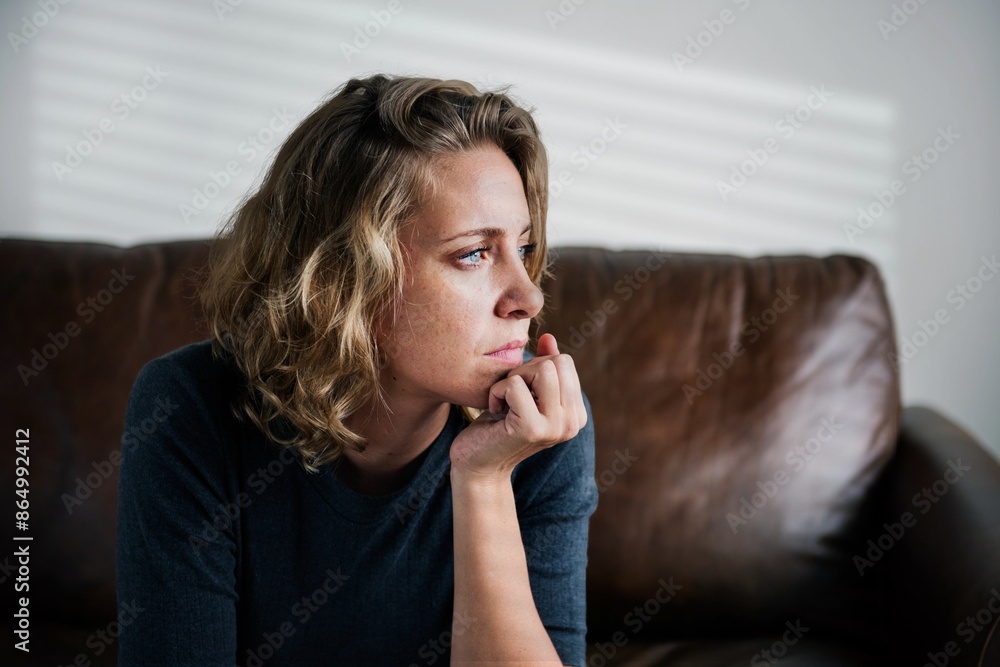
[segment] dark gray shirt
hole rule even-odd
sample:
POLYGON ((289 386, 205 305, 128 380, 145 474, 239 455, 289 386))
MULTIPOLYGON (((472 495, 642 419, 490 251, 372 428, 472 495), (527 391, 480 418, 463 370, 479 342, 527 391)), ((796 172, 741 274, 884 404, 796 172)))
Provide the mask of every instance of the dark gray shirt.
MULTIPOLYGON (((460 410, 453 406, 446 426, 423 455, 416 474, 401 490, 382 496, 360 495, 344 485, 328 464, 317 474, 307 473, 286 449, 276 446, 248 421, 235 419, 231 407, 245 383, 233 365, 213 356, 208 341, 185 346, 145 365, 133 386, 126 417, 119 490, 117 577, 119 610, 129 609, 132 620, 121 632, 119 665, 279 666, 286 665, 402 666, 447 665, 450 659, 454 572, 449 447, 466 423, 460 410)), ((564 664, 583 667, 585 658, 585 577, 588 523, 598 501, 594 475, 594 430, 587 397, 588 423, 574 438, 530 457, 515 469, 512 480, 533 595, 540 616, 564 664)), ((455 619, 454 632, 464 631, 475 619, 455 619)))

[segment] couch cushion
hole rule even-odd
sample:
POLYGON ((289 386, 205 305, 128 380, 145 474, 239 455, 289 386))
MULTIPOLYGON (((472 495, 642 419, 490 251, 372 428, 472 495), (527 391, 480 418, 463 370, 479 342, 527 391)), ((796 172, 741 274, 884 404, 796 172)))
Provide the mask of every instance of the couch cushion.
MULTIPOLYGON (((31 564, 30 613, 36 623, 58 623, 90 633, 103 628, 115 617, 115 538, 118 465, 125 406, 134 379, 145 362, 183 344, 208 337, 192 287, 193 271, 204 264, 208 246, 204 240, 123 248, 87 243, 5 240, 0 245, 0 284, 4 293, 3 336, 0 364, 7 371, 0 392, 10 436, 15 428, 30 429, 30 508, 31 564)), ((1 456, 0 476, 13 481, 14 456, 1 456)))
POLYGON ((544 326, 573 357, 592 405, 596 432, 599 505, 591 524, 588 579, 588 613, 592 640, 638 626, 644 642, 673 637, 738 635, 798 618, 864 634, 875 595, 851 562, 861 536, 862 506, 878 473, 892 453, 900 417, 898 377, 887 356, 894 351, 893 327, 881 280, 873 264, 856 257, 741 257, 566 247, 556 249, 544 326))

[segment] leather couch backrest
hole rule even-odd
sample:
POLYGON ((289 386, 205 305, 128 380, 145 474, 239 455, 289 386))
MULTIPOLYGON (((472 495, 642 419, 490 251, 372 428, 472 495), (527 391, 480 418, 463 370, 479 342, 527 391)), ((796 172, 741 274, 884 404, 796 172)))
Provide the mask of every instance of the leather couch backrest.
POLYGON ((898 376, 889 356, 894 353, 893 327, 880 276, 873 265, 858 257, 741 257, 558 247, 544 325, 572 355, 593 408, 597 445, 598 508, 591 524, 588 579, 589 623, 594 638, 642 632, 643 639, 706 635, 732 635, 778 626, 806 613, 848 625, 868 587, 851 560, 861 536, 859 510, 894 447, 900 419, 898 376))
MULTIPOLYGON (((559 247, 544 325, 573 356, 595 415, 600 503, 592 524, 588 583, 590 624, 595 635, 642 630, 644 637, 742 632, 775 619, 791 620, 807 606, 820 615, 852 614, 832 589, 861 587, 851 562, 852 524, 876 474, 891 453, 899 420, 898 380, 886 356, 894 351, 892 325, 880 278, 873 265, 853 256, 749 258, 559 247)), ((94 244, 7 240, 0 243, 0 279, 5 295, 0 393, 8 429, 31 428, 31 534, 34 538, 32 615, 94 630, 94 619, 114 617, 114 550, 118 456, 128 391, 145 362, 181 345, 209 337, 192 283, 207 256, 207 241, 175 242, 123 248, 94 244)), ((12 481, 14 456, 0 457, 0 474, 12 481)))
MULTIPOLYGON (((3 332, 0 365, 5 371, 0 390, 7 429, 30 428, 30 524, 27 533, 33 537, 31 614, 37 623, 57 621, 95 631, 97 619, 115 618, 115 543, 118 467, 125 409, 131 385, 144 363, 184 344, 209 337, 190 280, 208 256, 206 241, 179 242, 123 248, 87 243, 5 240, 0 245, 0 283, 4 292, 3 332)), ((0 476, 13 481, 13 455, 0 457, 0 476)))

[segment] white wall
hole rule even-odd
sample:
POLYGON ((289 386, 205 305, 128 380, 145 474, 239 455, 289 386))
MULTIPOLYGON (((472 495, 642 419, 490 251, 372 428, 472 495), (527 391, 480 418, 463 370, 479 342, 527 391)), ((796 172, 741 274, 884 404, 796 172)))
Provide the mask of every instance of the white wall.
POLYGON ((940 408, 1000 452, 998 349, 1000 279, 977 284, 982 258, 1000 254, 995 158, 1000 138, 990 121, 1000 116, 1000 48, 993 34, 1000 23, 1000 4, 986 0, 939 2, 718 0, 694 3, 574 1, 484 3, 420 0, 378 1, 342 6, 316 0, 191 0, 187 2, 107 0, 37 1, 0 4, 3 108, 0 129, 4 235, 132 243, 161 239, 207 236, 251 185, 289 130, 330 90, 351 76, 379 70, 464 78, 486 86, 515 83, 514 93, 535 107, 550 150, 552 179, 573 181, 553 189, 550 241, 556 245, 649 246, 754 254, 847 252, 867 256, 879 265, 887 281, 900 337, 920 344, 903 367, 904 401, 940 408), (867 229, 844 229, 896 179, 898 197, 867 229), (747 157, 748 149, 768 158, 743 184, 722 196, 719 187, 747 157), (344 50, 366 27, 376 35, 354 53, 344 50), (937 314, 948 320, 929 338, 919 326, 937 314), (926 150, 935 162, 922 171, 911 159, 926 150), (969 301, 953 290, 969 281, 978 290, 969 301), (600 155, 588 158, 580 149, 591 142, 600 155), (797 127, 781 119, 797 112, 803 121, 797 127), (239 172, 226 184, 226 164, 239 172), (955 139, 934 141, 949 128, 955 139), (89 153, 76 162, 71 150, 89 153))

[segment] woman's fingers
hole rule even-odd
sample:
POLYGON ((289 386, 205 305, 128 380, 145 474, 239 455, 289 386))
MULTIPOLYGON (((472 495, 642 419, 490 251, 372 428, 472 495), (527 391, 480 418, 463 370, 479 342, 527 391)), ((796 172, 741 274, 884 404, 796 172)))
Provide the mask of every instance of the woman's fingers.
POLYGON ((568 410, 576 416, 576 428, 579 429, 586 425, 587 419, 586 409, 582 397, 582 391, 572 355, 561 354, 558 349, 558 344, 554 334, 546 333, 540 337, 537 346, 538 358, 549 354, 556 364, 560 382, 561 403, 564 409, 568 410))
POLYGON ((553 360, 556 365, 558 372, 562 406, 575 416, 575 425, 577 429, 583 428, 587 421, 586 409, 583 401, 582 390, 573 358, 567 354, 561 354, 553 360))
POLYGON ((558 406, 561 402, 561 393, 559 389, 558 370, 552 357, 536 358, 524 364, 511 370, 508 374, 508 378, 521 377, 537 401, 539 412, 546 415, 551 414, 552 409, 558 406))
POLYGON ((529 404, 515 413, 522 418, 530 418, 537 414, 542 421, 539 425, 540 433, 544 433, 546 441, 559 442, 572 438, 586 423, 586 413, 578 376, 572 358, 566 354, 531 361, 511 371, 507 379, 520 378, 534 399, 534 411, 529 404))
POLYGON ((453 462, 468 468, 479 468, 487 471, 497 467, 506 471, 535 452, 573 438, 586 423, 586 413, 579 380, 572 357, 559 353, 554 336, 546 335, 540 341, 538 350, 551 353, 537 356, 521 366, 511 370, 505 378, 497 382, 490 388, 488 400, 489 415, 482 415, 453 444, 453 462))
POLYGON ((489 399, 491 412, 502 413, 506 407, 506 412, 512 412, 520 417, 524 417, 530 414, 527 408, 534 408, 534 412, 538 411, 534 400, 533 393, 529 385, 529 381, 523 375, 511 375, 491 386, 489 399))
POLYGON ((507 424, 509 434, 516 435, 528 442, 536 441, 546 419, 540 414, 537 405, 523 377, 515 376, 504 381, 507 385, 505 393, 505 399, 509 408, 505 419, 507 424))
POLYGON ((554 335, 550 333, 546 333, 540 336, 538 342, 535 355, 539 357, 559 354, 557 341, 554 335))

